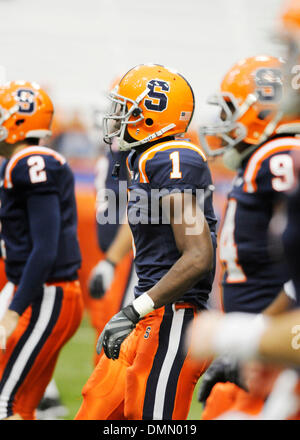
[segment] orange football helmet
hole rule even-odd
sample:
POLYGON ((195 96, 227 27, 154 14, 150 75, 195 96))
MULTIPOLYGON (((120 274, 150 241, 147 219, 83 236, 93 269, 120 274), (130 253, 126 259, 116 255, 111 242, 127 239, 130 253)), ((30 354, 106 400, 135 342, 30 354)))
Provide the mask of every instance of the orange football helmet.
POLYGON ((104 141, 111 144, 113 137, 118 137, 119 146, 120 150, 127 150, 139 146, 163 136, 175 135, 186 132, 194 112, 194 95, 191 87, 187 81, 178 73, 160 65, 139 65, 132 69, 124 75, 117 86, 110 92, 109 97, 112 103, 109 113, 105 115, 103 119, 104 141))
POLYGON ((13 144, 27 138, 42 138, 51 135, 50 127, 53 114, 53 105, 48 95, 42 90, 38 84, 24 81, 13 81, 0 86, 0 141, 5 141, 6 143, 13 144))
POLYGON ((232 148, 241 142, 252 145, 257 145, 274 133, 282 121, 282 114, 279 110, 279 104, 282 98, 283 88, 282 67, 284 63, 281 59, 269 56, 254 56, 240 61, 231 68, 222 80, 220 92, 209 99, 208 103, 219 106, 220 111, 215 123, 207 126, 200 126, 199 133, 201 144, 208 154, 213 156, 223 154, 228 148, 232 148), (222 147, 215 149, 210 147, 208 140, 211 136, 216 136, 222 139, 222 147))
POLYGON ((284 3, 281 13, 281 15, 280 20, 283 27, 283 31, 289 33, 298 33, 300 39, 300 0, 289 0, 284 3))

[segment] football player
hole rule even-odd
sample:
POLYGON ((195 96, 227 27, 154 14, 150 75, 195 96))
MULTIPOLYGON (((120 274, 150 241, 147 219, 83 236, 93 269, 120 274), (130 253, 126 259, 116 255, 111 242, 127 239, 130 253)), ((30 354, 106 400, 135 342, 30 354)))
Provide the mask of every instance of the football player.
MULTIPOLYGON (((225 312, 239 312, 277 314, 289 307, 293 300, 288 298, 294 294, 287 266, 279 254, 276 243, 270 243, 269 226, 276 207, 283 195, 293 185, 293 160, 291 152, 300 149, 300 140, 295 136, 299 131, 298 121, 284 117, 279 109, 283 92, 283 62, 273 57, 265 56, 257 56, 242 60, 233 66, 223 79, 220 94, 211 98, 211 102, 220 107, 220 120, 216 125, 200 128, 200 137, 204 148, 212 155, 223 154, 223 161, 228 167, 238 172, 229 195, 226 213, 220 237, 220 259, 225 269, 222 285, 223 289, 223 304, 225 312), (208 141, 211 135, 217 135, 222 141, 222 148, 212 150, 208 141)), ((213 385, 221 378, 224 382, 233 377, 233 372, 227 360, 218 359, 210 368, 200 388, 200 398, 205 401, 213 385)), ((213 399, 210 399, 203 416, 205 418, 212 414, 213 399)), ((263 398, 256 405, 251 401, 251 411, 259 410, 263 403, 263 398)), ((243 384, 238 374, 234 379, 238 385, 243 384)), ((244 391, 237 390, 240 394, 245 403, 244 391)), ((232 394, 232 385, 227 384, 228 391, 232 394)), ((261 387, 258 393, 264 398, 264 394, 261 387)), ((275 375, 270 368, 270 377, 275 375)), ((262 373, 267 376, 265 366, 262 373)), ((215 396, 218 390, 214 389, 215 396)))
POLYGON ((50 126, 54 108, 49 97, 37 84, 23 81, 15 81, 0 86, 0 153, 5 159, 1 167, 0 215, 1 227, 1 246, 7 278, 14 286, 14 294, 0 321, 0 326, 4 351, 0 353, 0 419, 35 419, 35 411, 52 376, 59 352, 62 347, 74 333, 80 324, 83 306, 77 274, 81 259, 77 238, 77 218, 74 191, 74 178, 72 172, 63 156, 51 149, 39 146, 39 140, 51 134, 50 126))
MULTIPOLYGON (((300 49, 300 0, 290 0, 285 2, 281 16, 281 35, 287 43, 287 67, 286 72, 288 80, 287 83, 287 97, 284 101, 283 110, 287 115, 300 119, 300 95, 299 91, 300 49)), ((294 184, 293 189, 287 192, 287 226, 284 232, 283 237, 284 247, 293 281, 295 287, 297 306, 300 307, 300 284, 298 267, 297 263, 298 259, 300 234, 298 232, 298 224, 300 212, 300 187, 299 183, 300 169, 300 154, 297 150, 293 155, 294 169, 294 184)))
POLYGON ((207 366, 207 362, 196 366, 183 349, 184 334, 188 323, 192 322, 197 312, 205 309, 214 276, 215 220, 210 187, 211 179, 205 156, 199 147, 189 142, 175 139, 175 135, 186 131, 194 113, 194 95, 189 83, 178 73, 159 65, 139 65, 123 76, 116 90, 110 94, 112 105, 110 113, 104 117, 105 140, 109 141, 117 136, 120 148, 131 150, 128 161, 132 177, 129 188, 128 221, 132 232, 138 283, 134 288, 135 300, 114 316, 106 325, 99 339, 97 349, 99 354, 103 348, 105 352, 83 390, 83 403, 75 419, 183 419, 187 417, 195 384, 207 366), (205 193, 204 212, 198 207, 197 195, 205 193))

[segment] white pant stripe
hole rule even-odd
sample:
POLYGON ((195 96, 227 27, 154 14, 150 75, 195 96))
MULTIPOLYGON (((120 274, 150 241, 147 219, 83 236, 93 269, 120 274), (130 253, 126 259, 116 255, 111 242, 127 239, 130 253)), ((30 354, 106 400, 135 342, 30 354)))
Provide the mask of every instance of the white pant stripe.
POLYGON ((185 309, 180 309, 175 311, 173 306, 173 315, 169 339, 168 349, 161 369, 158 381, 157 386, 154 405, 153 418, 155 420, 163 420, 163 413, 167 383, 176 356, 178 351, 179 346, 182 333, 183 319, 184 319, 185 309))
POLYGON ((51 318, 54 306, 56 293, 56 286, 45 286, 44 289, 39 316, 31 334, 20 352, 14 364, 0 396, 0 419, 7 418, 7 406, 11 395, 25 368, 28 361, 32 353, 38 344, 51 318))

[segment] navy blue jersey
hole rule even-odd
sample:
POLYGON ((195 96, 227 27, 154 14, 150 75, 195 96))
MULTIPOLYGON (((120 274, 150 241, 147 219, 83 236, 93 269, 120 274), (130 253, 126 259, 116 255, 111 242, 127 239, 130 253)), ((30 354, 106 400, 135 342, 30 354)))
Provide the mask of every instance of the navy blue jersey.
MULTIPOLYGON (((106 216, 108 210, 107 201, 105 198, 105 188, 114 191, 116 198, 116 205, 118 208, 122 205, 119 202, 119 185, 122 181, 127 183, 127 169, 126 162, 129 152, 127 152, 114 152, 113 156, 110 152, 107 155, 100 158, 97 163, 97 174, 95 184, 97 192, 97 212, 102 211, 104 216, 106 216), (119 163, 120 166, 118 178, 112 176, 113 168, 115 163, 119 163)), ((121 222, 125 214, 125 210, 117 209, 116 216, 116 222, 101 224, 97 221, 97 233, 99 246, 102 251, 106 252, 115 237, 121 222)))
POLYGON ((2 255, 5 260, 5 267, 7 278, 19 287, 13 302, 20 302, 15 310, 21 313, 27 305, 26 295, 31 295, 30 290, 39 290, 43 283, 57 281, 73 280, 77 278, 77 271, 80 266, 81 260, 79 245, 77 239, 77 216, 74 189, 74 182, 73 173, 63 157, 55 151, 45 147, 34 147, 26 148, 15 154, 9 161, 5 161, 2 168, 1 206, 0 210, 2 255))
POLYGON ((278 136, 262 144, 244 163, 233 183, 233 187, 228 196, 228 203, 225 217, 220 237, 220 258, 225 268, 223 283, 223 303, 225 312, 240 311, 254 313, 259 313, 271 303, 289 279, 288 267, 270 243, 269 228, 270 222, 276 205, 283 192, 289 189, 293 183, 293 162, 290 152, 294 149, 300 149, 300 140, 291 136, 278 136))
POLYGON ((283 239, 284 249, 292 280, 295 288, 296 306, 300 308, 300 272, 299 268, 300 254, 300 231, 299 227, 300 223, 300 183, 299 185, 300 177, 300 153, 297 152, 295 170, 297 178, 297 183, 293 189, 287 193, 287 197, 286 201, 287 207, 287 221, 286 228, 283 234, 283 239))
MULTIPOLYGON (((151 288, 165 275, 181 256, 176 246, 173 231, 168 219, 164 218, 162 211, 159 207, 159 203, 163 197, 171 191, 181 192, 186 191, 198 195, 203 195, 204 190, 211 184, 211 175, 204 156, 200 148, 188 142, 180 141, 169 141, 156 144, 148 149, 137 150, 129 155, 128 162, 132 177, 129 188, 128 220, 133 236, 135 256, 135 265, 139 281, 135 289, 135 295, 138 296, 151 288)), ((194 304, 204 308, 211 289, 214 276, 214 269, 209 274, 187 291, 180 299, 194 304)), ((204 210, 205 216, 211 231, 213 245, 216 246, 215 226, 216 220, 212 204, 212 199, 211 195, 205 199, 204 210)))

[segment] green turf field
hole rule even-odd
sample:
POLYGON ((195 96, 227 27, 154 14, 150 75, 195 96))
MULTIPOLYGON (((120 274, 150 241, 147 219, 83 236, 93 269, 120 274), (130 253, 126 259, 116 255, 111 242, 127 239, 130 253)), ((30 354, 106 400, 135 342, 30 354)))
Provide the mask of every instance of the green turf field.
MULTIPOLYGON (((55 372, 55 380, 60 391, 63 402, 70 412, 66 419, 73 419, 81 403, 81 392, 82 388, 93 369, 92 361, 95 342, 95 334, 89 323, 88 319, 84 318, 80 328, 64 348, 61 352, 55 372)), ((196 399, 196 388, 189 416, 190 420, 199 420, 201 412, 201 406, 196 399)))

